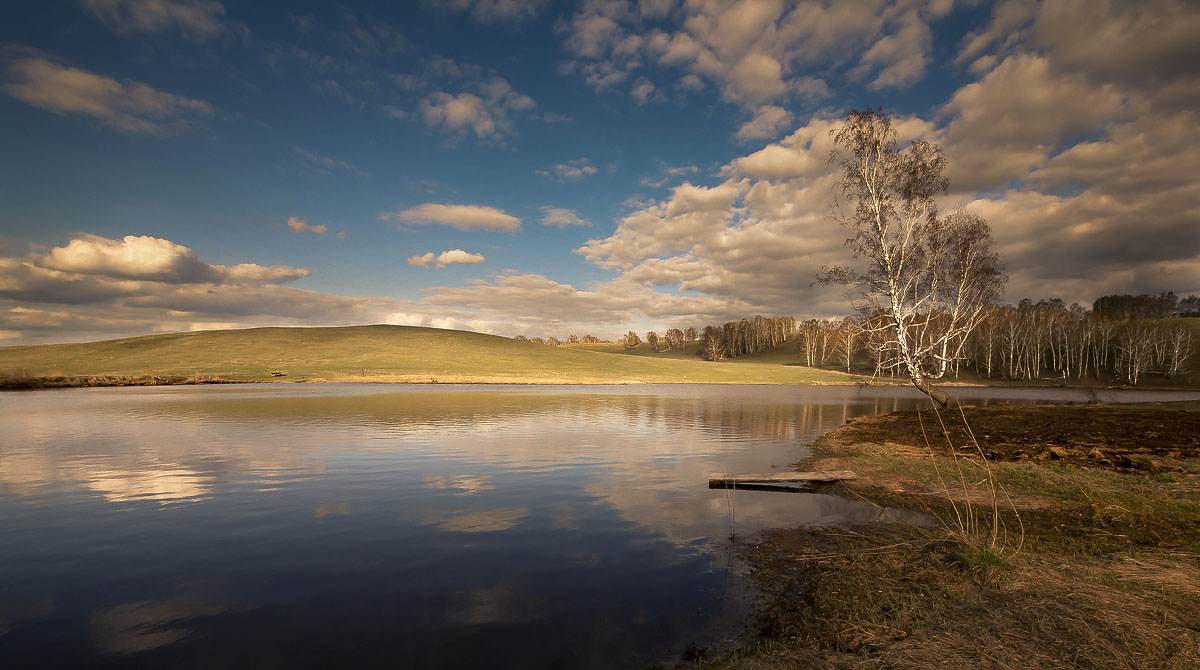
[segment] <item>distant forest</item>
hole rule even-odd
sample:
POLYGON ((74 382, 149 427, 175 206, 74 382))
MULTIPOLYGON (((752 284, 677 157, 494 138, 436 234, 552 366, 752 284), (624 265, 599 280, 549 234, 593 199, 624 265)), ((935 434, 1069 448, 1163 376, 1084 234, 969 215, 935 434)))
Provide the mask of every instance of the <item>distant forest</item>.
MULTIPOLYGON (((1200 297, 1192 295, 1182 299, 1170 292, 1158 294, 1108 295, 1095 299, 1090 310, 1078 304, 1067 305, 1060 299, 1022 300, 1016 305, 997 305, 966 337, 950 342, 938 358, 944 377, 955 377, 968 369, 987 379, 1030 380, 1049 377, 1115 379, 1136 385, 1146 374, 1160 374, 1170 379, 1185 371, 1193 352, 1191 331, 1187 324, 1166 319, 1200 318, 1200 297)), ((902 373, 893 338, 886 335, 888 320, 879 313, 800 321, 790 316, 758 317, 702 327, 672 328, 661 335, 651 330, 644 338, 654 351, 670 351, 698 341, 697 355, 709 362, 757 353, 793 341, 802 361, 810 367, 831 367, 881 376, 902 373)), ((544 344, 613 343, 590 335, 564 338, 515 338, 544 344)), ((934 337, 944 316, 931 313, 914 327, 916 337, 934 337)), ((641 344, 643 337, 632 331, 617 341, 629 350, 641 344)))

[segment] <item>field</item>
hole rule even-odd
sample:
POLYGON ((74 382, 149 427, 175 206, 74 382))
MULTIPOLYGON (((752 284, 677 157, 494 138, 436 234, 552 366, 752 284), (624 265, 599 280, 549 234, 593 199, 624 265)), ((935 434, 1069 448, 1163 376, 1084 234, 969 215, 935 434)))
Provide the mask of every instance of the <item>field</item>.
POLYGON ((324 381, 482 383, 709 383, 838 384, 855 383, 859 377, 796 365, 797 355, 785 345, 757 355, 716 363, 702 362, 688 351, 653 353, 647 345, 626 353, 619 345, 586 345, 554 347, 473 332, 402 326, 375 325, 332 328, 269 328, 165 334, 87 343, 0 347, 0 372, 10 379, 93 376, 242 381, 324 381), (287 375, 273 378, 273 371, 287 375))

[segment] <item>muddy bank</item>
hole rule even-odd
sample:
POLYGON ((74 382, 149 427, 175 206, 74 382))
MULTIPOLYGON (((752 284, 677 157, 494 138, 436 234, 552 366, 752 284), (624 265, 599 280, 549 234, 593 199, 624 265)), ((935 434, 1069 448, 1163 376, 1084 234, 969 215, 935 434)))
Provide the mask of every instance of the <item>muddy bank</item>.
POLYGON ((777 668, 782 667, 1191 668, 1200 661, 1200 403, 1133 406, 1063 406, 966 408, 965 412, 901 412, 856 420, 820 439, 802 469, 852 469, 860 479, 827 488, 879 504, 924 510, 940 521, 928 529, 897 525, 828 530, 796 528, 771 532, 742 544, 740 552, 769 598, 756 621, 758 639, 737 653, 701 661, 701 667, 777 668))

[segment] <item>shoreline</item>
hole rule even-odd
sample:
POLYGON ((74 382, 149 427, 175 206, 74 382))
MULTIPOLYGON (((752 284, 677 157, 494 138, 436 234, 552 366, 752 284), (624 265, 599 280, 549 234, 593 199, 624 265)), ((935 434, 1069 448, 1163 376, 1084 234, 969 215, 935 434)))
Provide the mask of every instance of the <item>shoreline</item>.
POLYGON ((896 412, 855 419, 817 439, 799 469, 852 469, 860 478, 820 488, 883 506, 921 510, 935 520, 932 527, 877 523, 837 529, 795 527, 771 530, 741 542, 738 552, 768 600, 752 619, 757 637, 737 651, 707 659, 697 667, 1061 667, 1065 664, 1104 667, 1194 667, 1200 658, 1200 400, 1167 403, 967 407, 968 432, 955 412, 896 412), (1001 488, 1000 503, 992 508, 987 471, 1001 488))
MULTIPOLYGON (((245 384, 306 384, 483 385, 546 386, 679 385, 742 386, 792 386, 886 388, 912 388, 907 381, 898 380, 854 381, 808 381, 791 383, 740 381, 696 381, 684 379, 667 381, 658 380, 620 379, 589 381, 553 377, 523 380, 506 377, 439 377, 435 375, 416 375, 393 378, 289 378, 285 377, 240 379, 197 375, 147 375, 53 375, 0 377, 0 390, 36 390, 62 388, 88 388, 111 387, 245 384)), ((1039 383, 1035 380, 1027 380, 1022 383, 999 381, 995 383, 980 383, 975 381, 947 382, 937 386, 948 389, 984 389, 1013 388, 1060 389, 1097 392, 1114 391, 1193 392, 1198 390, 1191 386, 1145 386, 1117 385, 1101 387, 1087 384, 1063 384, 1057 379, 1039 383)))

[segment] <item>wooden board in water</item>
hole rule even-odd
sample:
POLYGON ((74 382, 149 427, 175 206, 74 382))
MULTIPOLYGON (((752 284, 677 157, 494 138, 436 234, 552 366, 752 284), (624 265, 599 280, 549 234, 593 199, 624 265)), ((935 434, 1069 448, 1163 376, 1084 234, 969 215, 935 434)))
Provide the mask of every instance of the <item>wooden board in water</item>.
POLYGON ((709 487, 720 487, 744 485, 776 485, 790 483, 815 483, 832 482, 857 479, 857 475, 850 471, 813 471, 808 472, 795 472, 752 474, 741 474, 711 473, 709 479, 709 487))

